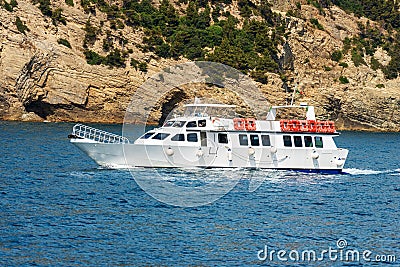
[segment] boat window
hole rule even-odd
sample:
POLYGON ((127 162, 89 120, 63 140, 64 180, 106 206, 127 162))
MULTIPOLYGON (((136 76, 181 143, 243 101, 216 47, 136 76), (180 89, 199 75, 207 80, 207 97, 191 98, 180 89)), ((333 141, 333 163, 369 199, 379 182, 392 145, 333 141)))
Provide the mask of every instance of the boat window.
POLYGON ((292 141, 291 136, 285 135, 283 136, 284 146, 287 147, 292 147, 292 141))
POLYGON ((197 142, 198 140, 198 138, 197 133, 191 133, 187 134, 187 141, 190 142, 197 142))
POLYGON ((323 142, 322 137, 315 137, 314 139, 315 143, 315 147, 318 148, 323 148, 323 142))
POLYGON ((250 135, 250 142, 252 146, 259 146, 260 144, 259 140, 259 136, 257 135, 250 135))
POLYGON ((185 141, 185 137, 184 134, 177 134, 171 138, 171 141, 185 141))
POLYGON ((311 136, 304 136, 304 139, 305 147, 313 147, 312 138, 311 136))
POLYGON ((248 136, 245 134, 239 134, 239 141, 240 145, 244 146, 248 146, 248 136))
POLYGON ((218 136, 218 142, 221 143, 227 144, 228 143, 228 139, 227 134, 223 134, 219 133, 218 136))
POLYGON ((163 140, 169 136, 171 134, 167 133, 158 133, 151 139, 163 140))
POLYGON ((176 121, 168 121, 162 126, 167 127, 171 127, 174 123, 176 121))
POLYGON ((199 120, 198 123, 198 127, 206 127, 206 120, 199 120))
POLYGON ((302 147, 303 145, 301 136, 294 136, 294 143, 295 147, 302 147))
POLYGON ((149 133, 145 133, 141 138, 142 139, 147 139, 151 137, 154 133, 155 132, 147 132, 149 133))
POLYGON ((189 121, 186 126, 188 128, 198 127, 197 126, 197 122, 195 121, 189 121))
POLYGON ((178 128, 185 126, 183 125, 187 122, 185 121, 176 121, 173 125, 173 127, 180 127, 178 128))
POLYGON ((271 146, 270 140, 270 136, 268 135, 261 135, 261 139, 263 147, 264 146, 271 146))

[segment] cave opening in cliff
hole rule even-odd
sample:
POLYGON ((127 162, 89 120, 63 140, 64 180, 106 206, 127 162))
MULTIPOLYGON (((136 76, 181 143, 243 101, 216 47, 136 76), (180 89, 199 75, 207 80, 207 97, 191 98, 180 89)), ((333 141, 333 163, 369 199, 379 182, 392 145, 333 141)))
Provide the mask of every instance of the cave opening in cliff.
POLYGON ((40 101, 33 101, 26 105, 25 106, 25 110, 28 112, 32 112, 34 113, 43 119, 45 119, 50 115, 54 114, 54 107, 50 104, 40 101))
POLYGON ((44 102, 38 100, 36 101, 30 102, 29 104, 25 105, 25 110, 28 112, 32 112, 34 113, 40 117, 45 120, 50 116, 54 115, 56 111, 60 109, 67 110, 72 110, 73 106, 65 104, 57 104, 55 105, 44 102))
POLYGON ((243 117, 255 117, 254 111, 239 94, 229 88, 215 86, 211 84, 197 83, 192 83, 183 85, 168 92, 161 97, 159 99, 151 110, 147 120, 147 124, 162 126, 166 120, 173 118, 170 116, 179 116, 183 115, 184 109, 184 104, 191 104, 197 97, 203 103, 225 104, 236 105, 236 116, 243 117))
POLYGON ((163 98, 159 103, 160 103, 161 116, 159 117, 157 122, 159 126, 163 125, 164 121, 166 120, 168 116, 179 104, 180 103, 188 99, 188 95, 182 90, 178 89, 172 91, 168 93, 168 95, 163 98))

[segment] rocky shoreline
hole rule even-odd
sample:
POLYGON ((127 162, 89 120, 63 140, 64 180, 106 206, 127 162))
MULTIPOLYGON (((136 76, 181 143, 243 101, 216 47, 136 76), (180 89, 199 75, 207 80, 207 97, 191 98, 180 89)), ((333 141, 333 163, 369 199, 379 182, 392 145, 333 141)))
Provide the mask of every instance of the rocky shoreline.
MULTIPOLYGON (((189 61, 185 59, 164 59, 157 57, 151 52, 144 52, 138 48, 142 43, 143 31, 128 27, 119 30, 120 34, 130 41, 126 46, 133 51, 132 55, 139 61, 148 62, 146 71, 127 66, 123 68, 113 68, 102 65, 89 65, 84 57, 82 45, 85 34, 84 28, 89 16, 93 24, 104 24, 103 34, 110 26, 105 15, 99 11, 95 15, 85 13, 79 5, 72 7, 67 5, 62 1, 54 1, 54 5, 63 9, 66 23, 56 26, 47 18, 41 14, 37 6, 28 1, 18 1, 18 6, 12 13, 0 8, 1 23, 0 64, 1 81, 0 86, 0 120, 29 121, 122 123, 128 105, 132 96, 142 84, 165 68, 189 61), (18 16, 29 29, 29 32, 23 33, 16 29, 15 20, 18 16), (62 45, 57 41, 68 38, 71 48, 62 45)), ((339 130, 353 130, 395 132, 400 132, 400 78, 388 80, 380 69, 374 70, 371 66, 370 57, 365 55, 366 65, 354 66, 350 55, 345 55, 343 61, 347 67, 331 59, 331 53, 342 48, 344 38, 353 36, 359 32, 358 23, 365 23, 366 18, 357 18, 335 7, 326 10, 326 14, 322 15, 316 8, 310 5, 301 5, 301 18, 286 16, 286 25, 290 34, 279 52, 279 63, 286 76, 272 73, 266 73, 266 84, 256 83, 268 103, 275 105, 287 103, 294 89, 300 91, 296 96, 296 103, 305 102, 316 107, 317 118, 334 120, 339 130), (323 27, 323 31, 309 23, 310 18, 316 18, 323 27), (347 77, 345 82, 338 81, 343 77, 347 77)), ((196 96, 212 98, 224 103, 239 105, 246 109, 239 98, 224 88, 211 88, 193 87, 178 88, 163 96, 155 107, 146 105, 157 92, 156 88, 137 102, 143 105, 144 110, 153 109, 149 122, 156 123, 180 101, 192 99, 196 96)), ((378 49, 373 56, 384 66, 390 59, 383 49, 378 49)), ((285 15, 289 8, 278 1, 274 6, 275 12, 285 15)), ((94 42, 93 49, 101 50, 101 41, 94 42)))

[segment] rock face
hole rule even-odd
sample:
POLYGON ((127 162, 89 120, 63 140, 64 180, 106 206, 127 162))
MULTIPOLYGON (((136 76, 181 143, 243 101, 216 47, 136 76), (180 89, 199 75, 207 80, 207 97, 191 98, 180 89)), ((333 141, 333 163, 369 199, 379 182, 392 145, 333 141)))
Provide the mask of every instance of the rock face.
MULTIPOLYGON (((0 120, 100 122, 121 123, 132 97, 139 87, 151 77, 167 67, 186 62, 187 60, 162 60, 149 53, 143 53, 138 47, 142 43, 143 31, 129 27, 120 30, 121 34, 127 38, 135 59, 148 62, 148 72, 143 72, 128 66, 124 68, 112 68, 105 66, 87 64, 82 46, 85 34, 84 27, 90 15, 94 24, 106 21, 105 15, 98 10, 95 15, 86 14, 77 0, 74 7, 67 6, 64 1, 52 2, 54 6, 62 8, 67 23, 55 26, 48 17, 43 16, 38 8, 28 1, 20 0, 13 13, 0 8, 1 23, 0 34, 0 120), (30 29, 24 34, 18 31, 15 22, 17 16, 30 29), (71 49, 56 42, 61 38, 69 40, 71 49)), ((337 62, 331 60, 331 52, 343 48, 343 40, 358 33, 357 19, 334 6, 326 11, 326 15, 321 15, 316 8, 305 4, 301 5, 301 18, 285 16, 289 34, 280 52, 279 65, 286 72, 287 78, 283 80, 278 75, 269 73, 267 84, 256 84, 268 102, 272 104, 284 104, 289 102, 296 84, 300 94, 295 95, 296 103, 307 102, 316 106, 317 116, 322 119, 335 120, 340 129, 378 130, 383 131, 400 131, 400 79, 386 80, 382 71, 372 69, 366 55, 367 65, 355 66, 349 56, 343 60, 348 64, 347 68, 339 66, 337 62), (311 18, 317 18, 324 30, 319 30, 309 22, 311 18), (346 76, 350 82, 342 85, 339 81, 339 76, 346 76)), ((177 88, 165 94, 156 106, 146 106, 159 91, 156 87, 134 103, 143 106, 143 110, 152 110, 151 121, 157 122, 182 101, 197 96, 217 99, 219 102, 234 103, 242 107, 244 113, 250 110, 238 96, 222 88, 196 85, 177 88)), ((283 15, 296 4, 289 1, 274 1, 274 9, 283 15)), ((390 59, 384 50, 378 49, 374 56, 384 66, 390 59)), ((101 50, 101 43, 97 42, 93 45, 101 50)), ((110 27, 106 22, 104 27, 110 27)))

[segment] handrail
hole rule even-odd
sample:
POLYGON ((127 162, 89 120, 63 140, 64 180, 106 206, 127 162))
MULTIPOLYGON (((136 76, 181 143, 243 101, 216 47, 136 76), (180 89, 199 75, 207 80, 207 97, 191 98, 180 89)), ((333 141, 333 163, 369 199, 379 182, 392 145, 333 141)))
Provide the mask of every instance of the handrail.
POLYGON ((128 138, 118 135, 101 130, 81 124, 76 124, 73 128, 72 134, 77 137, 87 139, 101 143, 114 143, 118 144, 123 143, 121 144, 129 143, 129 142, 128 138))

